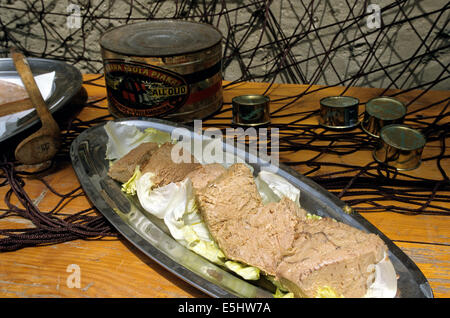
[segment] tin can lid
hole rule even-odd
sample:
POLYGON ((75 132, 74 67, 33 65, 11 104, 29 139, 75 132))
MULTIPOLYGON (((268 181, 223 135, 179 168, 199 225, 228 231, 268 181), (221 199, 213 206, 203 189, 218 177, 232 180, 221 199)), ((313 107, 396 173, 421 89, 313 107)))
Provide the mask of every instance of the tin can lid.
POLYGON ((269 105, 270 101, 269 97, 263 95, 253 94, 248 95, 243 95, 237 96, 232 99, 232 107, 233 118, 232 120, 234 124, 241 125, 253 126, 262 125, 270 123, 270 109, 269 105))
POLYGON ((392 124, 386 126, 381 129, 380 134, 380 138, 387 144, 397 149, 402 150, 409 151, 425 147, 426 140, 422 133, 416 130, 405 125, 397 124, 392 124))
POLYGON ((100 44, 102 48, 115 53, 132 56, 153 57, 160 57, 180 55, 196 52, 210 48, 221 42, 222 38, 221 32, 210 24, 189 21, 170 19, 162 19, 124 25, 110 30, 103 34, 100 40, 100 44))
POLYGON ((343 108, 357 105, 359 104, 359 100, 357 98, 349 96, 329 96, 321 99, 320 102, 321 105, 331 107, 341 107, 343 108))
POLYGON ((318 119, 319 124, 325 128, 336 129, 347 129, 352 128, 359 124, 359 120, 358 117, 359 113, 358 109, 359 107, 359 99, 349 96, 329 96, 321 99, 320 102, 320 111, 318 119))
POLYGON ((366 103, 366 112, 371 116, 384 120, 394 120, 402 118, 406 113, 406 108, 403 103, 393 98, 389 97, 377 97, 370 100, 366 103))

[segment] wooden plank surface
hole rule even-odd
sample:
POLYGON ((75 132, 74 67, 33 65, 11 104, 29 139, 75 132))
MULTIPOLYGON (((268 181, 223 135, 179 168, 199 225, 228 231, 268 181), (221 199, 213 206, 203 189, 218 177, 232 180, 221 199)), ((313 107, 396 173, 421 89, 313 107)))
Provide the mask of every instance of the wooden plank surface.
MULTIPOLYGON (((91 241, 78 240, 50 246, 29 248, 0 254, 0 297, 205 297, 205 295, 176 277, 148 258, 119 236, 118 239, 91 241), (73 263, 80 269, 80 286, 69 288, 73 263)), ((450 224, 448 216, 406 215, 389 212, 361 213, 365 217, 398 245, 409 256, 414 260, 428 279, 436 297, 450 297, 450 224)), ((43 178, 56 190, 66 194, 80 184, 70 164, 66 163, 58 166, 43 178)), ((320 97, 342 93, 343 87, 324 88, 313 86, 306 95, 279 114, 317 109, 320 97)), ((25 190, 42 211, 52 209, 59 198, 50 192, 40 181, 28 178, 25 190)), ((276 101, 287 96, 304 93, 308 86, 304 85, 278 85, 270 86, 270 96, 273 101, 272 110, 284 104, 286 100, 276 101)), ((249 93, 263 93, 267 88, 267 84, 255 83, 242 83, 226 88, 224 92, 225 108, 227 108, 233 96, 249 93)), ((430 92, 422 96, 409 106, 409 110, 418 109, 424 106, 450 97, 450 92, 430 92)), ((363 102, 380 94, 383 90, 371 88, 351 88, 346 94, 358 97, 363 102)), ((86 85, 90 102, 105 98, 105 90, 102 86, 104 81, 100 79, 94 82, 100 86, 86 85)), ((84 196, 70 202, 64 209, 64 213, 74 213, 91 206, 84 196)), ((0 220, 0 228, 7 228, 32 226, 29 221, 15 217, 0 220)), ((83 121, 108 114, 106 110, 85 107, 79 116, 83 121)), ((346 162, 350 161, 360 165, 372 160, 370 151, 361 151, 353 157, 345 157, 346 162)), ((430 162, 425 163, 412 174, 431 176, 438 175, 437 168, 430 162)), ((303 160, 314 154, 303 151, 286 155, 283 160, 303 160)), ((218 116, 219 119, 208 121, 211 125, 229 123, 232 114, 228 111, 218 116)), ((442 110, 443 102, 419 114, 423 116, 433 115, 442 110)), ((415 99, 422 92, 412 91, 399 96, 405 102, 415 99)), ((429 144, 423 155, 431 155, 438 149, 436 145, 429 144)), ((282 123, 293 118, 280 117, 273 119, 273 123, 282 123)), ((0 188, 0 197, 4 197, 8 187, 4 186, 0 188)), ((95 79, 99 75, 84 75, 84 80, 95 79)), ((105 99, 96 104, 107 106, 105 99)), ((313 124, 317 119, 313 117, 307 120, 313 124)), ((332 160, 343 161, 338 155, 332 160)), ((1 201, 0 208, 5 208, 5 202, 1 201)), ((450 166, 446 160, 446 170, 450 166)))

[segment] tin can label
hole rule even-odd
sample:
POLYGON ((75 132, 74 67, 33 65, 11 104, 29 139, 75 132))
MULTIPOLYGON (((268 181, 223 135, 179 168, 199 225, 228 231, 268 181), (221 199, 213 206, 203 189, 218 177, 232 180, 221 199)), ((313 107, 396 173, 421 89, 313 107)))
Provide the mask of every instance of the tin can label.
POLYGON ((122 60, 107 60, 104 62, 105 74, 105 79, 108 93, 108 97, 110 104, 122 113, 131 116, 144 116, 153 117, 167 114, 175 111, 185 104, 189 96, 190 91, 189 86, 185 79, 180 75, 162 68, 151 65, 130 62, 126 62, 122 60))

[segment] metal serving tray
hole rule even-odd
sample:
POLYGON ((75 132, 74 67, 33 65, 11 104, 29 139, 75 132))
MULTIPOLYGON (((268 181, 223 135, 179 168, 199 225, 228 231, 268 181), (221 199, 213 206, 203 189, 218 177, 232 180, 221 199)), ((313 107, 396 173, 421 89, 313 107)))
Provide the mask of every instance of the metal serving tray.
MULTIPOLYGON (((195 287, 212 297, 273 297, 270 292, 238 277, 224 270, 182 246, 170 236, 163 222, 143 212, 138 201, 124 194, 121 190, 121 185, 106 175, 110 163, 105 158, 107 136, 102 124, 82 132, 72 143, 70 153, 74 169, 84 190, 91 201, 116 229, 128 240, 149 257, 171 272, 195 287), (142 222, 129 222, 139 217, 142 222)), ((333 218, 367 232, 375 233, 381 237, 389 248, 389 255, 398 276, 398 288, 397 297, 408 298, 434 297, 429 283, 414 262, 388 238, 359 214, 354 212, 350 214, 345 214, 346 205, 336 197, 306 177, 281 164, 276 172, 301 190, 301 204, 308 212, 333 218)), ((143 129, 151 127, 169 133, 177 127, 188 128, 191 134, 191 141, 202 137, 194 133, 191 128, 170 122, 156 119, 141 119, 128 118, 115 121, 143 129)), ((249 153, 236 148, 231 148, 235 155, 257 164, 251 164, 257 174, 264 163, 249 153)))
MULTIPOLYGON (((82 84, 82 77, 80 72, 77 68, 62 61, 38 58, 27 58, 32 72, 34 76, 55 71, 54 85, 52 89, 51 95, 47 98, 46 103, 51 113, 53 113, 68 105, 68 102, 80 91, 82 84)), ((35 110, 20 118, 0 136, 0 143, 9 139, 28 129, 37 125, 40 121, 35 110)), ((0 79, 15 78, 21 78, 16 70, 13 62, 11 58, 0 58, 0 79)))

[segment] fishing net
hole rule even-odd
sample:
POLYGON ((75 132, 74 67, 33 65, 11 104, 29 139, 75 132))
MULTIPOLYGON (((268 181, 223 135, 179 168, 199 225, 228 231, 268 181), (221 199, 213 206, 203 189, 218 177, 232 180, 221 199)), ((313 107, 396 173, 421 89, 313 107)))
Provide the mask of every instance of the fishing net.
MULTIPOLYGON (((284 120, 272 125, 280 130, 280 159, 286 154, 305 151, 311 154, 307 159, 283 161, 314 180, 359 212, 368 213, 387 211, 405 214, 449 215, 450 187, 448 175, 449 157, 446 146, 450 132, 448 107, 450 100, 447 93, 432 102, 425 102, 431 90, 448 90, 450 82, 449 62, 450 54, 449 1, 416 1, 404 0, 372 2, 351 0, 338 1, 290 0, 268 1, 247 0, 147 1, 0 1, 0 54, 7 58, 9 46, 16 46, 28 56, 63 60, 78 67, 83 73, 103 73, 98 38, 110 27, 153 19, 168 18, 192 20, 212 24, 223 33, 223 71, 226 91, 241 82, 265 82, 267 93, 275 83, 306 84, 296 95, 271 100, 280 107, 272 111, 272 118, 284 120), (288 110, 290 105, 307 100, 312 94, 337 86, 341 95, 350 93, 352 88, 360 86, 378 88, 377 94, 401 98, 409 109, 404 123, 420 130, 436 149, 431 155, 424 154, 423 162, 431 162, 440 176, 431 178, 398 171, 373 161, 363 165, 345 161, 358 151, 374 149, 376 140, 359 130, 340 132, 326 131, 308 121, 318 111, 288 110), (322 160, 324 155, 340 156, 341 160, 322 160)), ((10 187, 5 198, 6 207, 0 211, 0 219, 17 216, 31 220, 34 226, 28 229, 0 229, 0 250, 13 250, 28 246, 57 243, 75 239, 94 239, 115 236, 116 232, 94 208, 65 215, 64 211, 73 199, 84 195, 80 187, 61 194, 40 178, 52 193, 60 197, 59 204, 49 211, 40 211, 26 193, 25 184, 31 175, 17 170, 14 162, 5 156, 1 163, 1 186, 10 187)), ((69 161, 68 150, 71 141, 83 130, 111 118, 107 116, 83 122, 74 116, 63 131, 64 147, 54 160, 58 162, 69 161)), ((212 125, 222 128, 229 126, 232 108, 227 104, 209 120, 216 119, 212 125)), ((104 99, 87 102, 86 108, 104 107, 104 99)), ((93 80, 85 85, 99 85, 93 80)))

